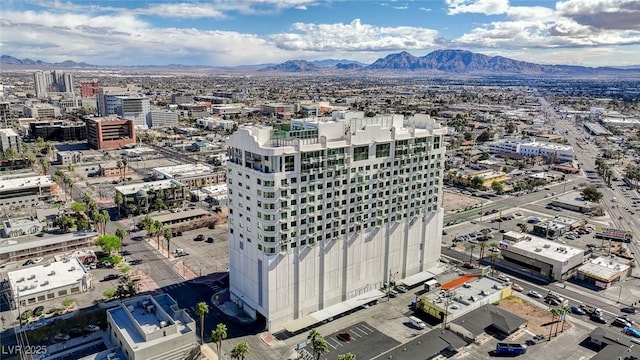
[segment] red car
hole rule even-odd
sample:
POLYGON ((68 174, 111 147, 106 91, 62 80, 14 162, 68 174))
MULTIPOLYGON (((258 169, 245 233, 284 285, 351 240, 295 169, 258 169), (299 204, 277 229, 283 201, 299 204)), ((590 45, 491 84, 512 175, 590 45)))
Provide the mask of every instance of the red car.
POLYGON ((340 331, 338 335, 337 336, 340 340, 344 341, 348 341, 352 340, 352 335, 344 331, 340 331))

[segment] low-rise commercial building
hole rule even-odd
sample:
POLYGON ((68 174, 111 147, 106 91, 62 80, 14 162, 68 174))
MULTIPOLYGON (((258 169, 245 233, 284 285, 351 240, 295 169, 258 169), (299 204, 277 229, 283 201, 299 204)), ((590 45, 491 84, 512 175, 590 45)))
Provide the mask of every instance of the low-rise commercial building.
POLYGON ((42 231, 43 226, 38 219, 28 218, 24 218, 22 219, 12 219, 4 221, 3 227, 0 231, 0 236, 3 238, 16 238, 25 235, 29 234, 34 235, 42 231))
POLYGON ((527 236, 524 241, 514 243, 503 239, 499 244, 502 256, 500 264, 531 275, 532 276, 546 278, 552 280, 563 280, 571 277, 577 267, 583 264, 584 260, 584 250, 574 247, 547 240, 536 236, 527 236))
POLYGON ((94 245, 94 242, 97 237, 97 233, 93 231, 83 231, 79 232, 56 235, 45 235, 42 237, 33 236, 23 237, 17 240, 11 239, 0 241, 0 263, 12 261, 23 261, 30 258, 39 257, 62 253, 79 249, 83 249, 94 245))
POLYGON ((539 142, 516 138, 505 138, 488 144, 488 150, 493 153, 498 154, 517 154, 529 157, 542 157, 554 163, 572 161, 574 158, 574 151, 571 146, 545 142, 539 142))
POLYGON ((92 286, 92 279, 90 274, 77 258, 72 258, 66 260, 54 262, 12 271, 8 273, 9 290, 11 291, 12 308, 19 306, 27 306, 42 302, 85 292, 92 286))
POLYGON ((602 256, 591 260, 578 268, 576 274, 576 278, 600 289, 606 289, 630 276, 632 268, 629 260, 618 257, 611 255, 613 256, 606 257, 602 256))
POLYGON ((61 113, 60 108, 47 104, 41 103, 36 104, 32 104, 24 107, 23 113, 25 117, 30 117, 38 119, 49 118, 53 118, 60 117, 61 113))
POLYGON ((0 180, 0 206, 17 206, 19 207, 32 206, 38 202, 53 199, 57 193, 57 185, 50 176, 29 176, 29 177, 0 180))
POLYGON ((168 180, 160 180, 138 184, 134 184, 115 187, 116 195, 120 194, 124 200, 120 205, 120 214, 144 214, 149 212, 166 208, 172 208, 181 206, 188 199, 189 193, 180 182, 172 179, 168 180))
POLYGON ((135 298, 124 301, 117 307, 107 311, 107 318, 109 335, 112 343, 119 346, 129 360, 180 360, 188 358, 187 356, 197 345, 196 325, 185 309, 179 309, 176 301, 166 294, 153 297, 149 295, 135 298))
POLYGON ((558 217, 545 219, 538 223, 533 226, 532 233, 539 236, 554 239, 576 228, 581 225, 581 221, 575 218, 560 216, 556 216, 558 217))
POLYGON ((600 209, 600 205, 584 200, 583 196, 577 191, 572 191, 556 197, 551 201, 551 205, 565 209, 578 212, 585 213, 591 213, 595 212, 600 209))
POLYGON ((206 186, 215 185, 221 183, 225 183, 226 179, 226 171, 222 168, 216 168, 210 165, 209 164, 198 164, 186 164, 171 166, 156 168, 153 169, 154 176, 158 179, 173 179, 178 181, 189 190, 199 189, 206 186))
POLYGON ((166 111, 150 111, 150 127, 155 128, 162 128, 178 126, 179 124, 179 119, 178 112, 174 111, 164 110, 166 111))

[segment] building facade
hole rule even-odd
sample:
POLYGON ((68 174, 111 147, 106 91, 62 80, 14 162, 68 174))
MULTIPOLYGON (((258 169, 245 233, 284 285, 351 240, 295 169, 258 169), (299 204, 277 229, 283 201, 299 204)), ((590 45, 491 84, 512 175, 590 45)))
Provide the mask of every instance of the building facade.
POLYGON ((0 152, 5 152, 11 148, 16 154, 19 154, 21 150, 20 143, 21 145, 21 139, 18 133, 14 130, 10 128, 2 128, 0 131, 0 152))
POLYGON ((150 111, 150 127, 154 128, 173 127, 179 125, 179 119, 178 112, 174 111, 164 110, 166 111, 150 111))
POLYGON ((529 157, 542 157, 554 163, 562 163, 574 160, 574 151, 572 146, 553 143, 532 141, 516 138, 505 138, 488 144, 488 149, 491 153, 500 154, 516 154, 529 157))
POLYGON ((60 120, 50 121, 33 122, 29 124, 30 135, 34 138, 41 138, 46 141, 57 141, 61 142, 68 141, 83 141, 87 139, 86 126, 84 123, 73 123, 60 120))
POLYGON ((118 118, 87 118, 86 122, 87 144, 94 149, 118 149, 130 144, 135 144, 136 140, 134 120, 118 118))
POLYGON ((46 98, 50 92, 60 92, 73 93, 73 79, 72 74, 59 71, 38 71, 34 73, 34 81, 36 96, 38 98, 46 98))
POLYGON ((189 190, 199 189, 203 187, 226 182, 226 171, 223 169, 219 169, 207 164, 185 164, 180 165, 163 167, 153 169, 153 173, 156 178, 160 180, 165 179, 173 179, 178 181, 189 190))
POLYGON ((335 112, 332 118, 319 119, 304 126, 295 126, 286 131, 265 127, 252 127, 239 130, 229 139, 228 184, 229 211, 230 297, 251 316, 265 321, 269 329, 280 329, 287 322, 380 288, 391 280, 403 278, 437 265, 440 254, 443 214, 441 204, 442 178, 445 149, 443 139, 446 129, 429 119, 424 128, 403 127, 403 117, 398 115, 366 118, 363 112, 335 112))
POLYGON ((136 127, 143 128, 147 128, 151 127, 150 114, 150 102, 149 98, 140 96, 127 96, 125 97, 117 97, 118 101, 116 108, 116 114, 124 118, 133 119, 136 127))
POLYGON ((29 117, 37 119, 55 118, 61 116, 60 108, 49 104, 43 104, 37 103, 39 104, 33 104, 26 106, 25 105, 23 110, 25 117, 29 117))
POLYGON ((94 81, 86 81, 81 83, 80 92, 81 98, 86 98, 95 97, 98 92, 99 84, 97 80, 92 80, 94 81))

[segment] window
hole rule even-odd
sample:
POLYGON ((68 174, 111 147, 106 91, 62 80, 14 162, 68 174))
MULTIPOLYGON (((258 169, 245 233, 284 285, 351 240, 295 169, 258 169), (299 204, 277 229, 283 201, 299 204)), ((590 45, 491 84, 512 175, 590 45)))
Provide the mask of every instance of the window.
POLYGON ((356 161, 367 160, 369 155, 369 147, 368 145, 366 146, 362 146, 354 147, 354 161, 356 161))
MULTIPOLYGON (((390 153, 390 144, 388 143, 386 144, 376 144, 376 158, 388 157, 390 153)), ((377 165, 373 167, 377 169, 377 165)))

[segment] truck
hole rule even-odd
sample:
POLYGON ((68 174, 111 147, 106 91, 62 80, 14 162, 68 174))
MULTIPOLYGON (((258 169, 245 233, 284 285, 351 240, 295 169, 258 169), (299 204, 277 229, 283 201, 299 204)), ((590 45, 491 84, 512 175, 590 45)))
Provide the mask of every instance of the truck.
POLYGON ((527 350, 527 346, 523 344, 515 343, 498 343, 496 346, 496 351, 495 351, 497 355, 518 355, 525 354, 527 350))
POLYGON ((596 314, 600 315, 602 314, 602 310, 596 307, 590 305, 584 304, 580 304, 580 308, 586 312, 586 314, 591 315, 596 314))

